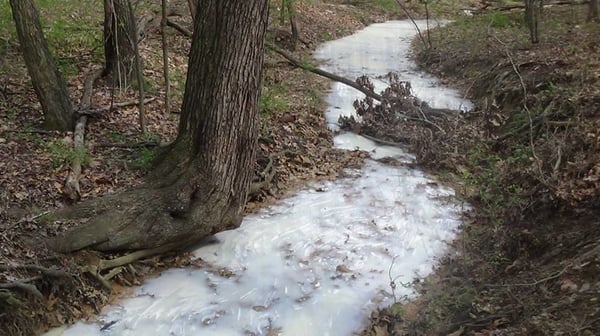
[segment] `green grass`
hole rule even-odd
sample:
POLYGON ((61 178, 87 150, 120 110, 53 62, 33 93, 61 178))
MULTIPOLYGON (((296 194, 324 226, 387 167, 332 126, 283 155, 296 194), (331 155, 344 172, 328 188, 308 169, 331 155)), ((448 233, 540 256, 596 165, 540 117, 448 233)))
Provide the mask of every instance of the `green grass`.
POLYGON ((285 99, 286 97, 285 95, 287 88, 285 84, 273 84, 264 87, 262 91, 261 96, 259 102, 259 106, 260 114, 264 116, 268 115, 276 111, 284 112, 288 110, 289 106, 285 99))
POLYGON ((79 150, 75 150, 70 146, 66 145, 62 140, 58 140, 53 142, 48 145, 48 150, 53 167, 58 167, 65 164, 70 164, 74 159, 79 159, 82 165, 88 165, 91 159, 87 150, 85 147, 79 150))
POLYGON ((150 171, 153 165, 153 163, 156 157, 156 151, 153 149, 145 147, 140 149, 137 157, 132 164, 132 168, 141 170, 146 171, 150 171))
MULTIPOLYGON (((59 67, 66 75, 75 75, 78 70, 77 63, 80 59, 82 54, 92 54, 94 59, 100 61, 102 53, 103 7, 102 1, 98 0, 77 1, 73 0, 38 0, 35 1, 44 31, 45 37, 59 67)), ((7 57, 11 45, 18 45, 18 40, 10 6, 8 0, 0 0, 0 57, 7 57)))

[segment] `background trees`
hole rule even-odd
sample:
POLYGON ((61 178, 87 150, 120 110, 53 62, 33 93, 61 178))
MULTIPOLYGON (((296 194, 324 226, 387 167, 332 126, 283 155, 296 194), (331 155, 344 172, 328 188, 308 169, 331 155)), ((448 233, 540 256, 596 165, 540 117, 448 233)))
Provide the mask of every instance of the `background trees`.
POLYGON ((104 75, 112 74, 115 78, 115 81, 120 88, 125 88, 135 79, 134 75, 136 52, 135 47, 138 41, 134 14, 131 4, 129 0, 104 0, 104 40, 105 64, 104 75))
POLYGON ((67 212, 67 216, 94 216, 87 224, 68 233, 56 243, 56 249, 68 252, 88 247, 100 250, 155 249, 175 249, 194 243, 210 234, 239 225, 253 173, 258 126, 258 103, 261 87, 264 36, 267 24, 268 5, 266 0, 248 2, 244 0, 227 1, 208 0, 198 3, 202 10, 196 18, 178 137, 158 159, 156 168, 150 173, 144 185, 121 194, 88 201, 67 212))
POLYGON ((33 0, 10 0, 14 20, 21 49, 32 83, 41 105, 44 115, 44 125, 47 129, 65 131, 73 130, 74 118, 70 97, 64 80, 56 65, 50 52, 42 30, 38 13, 33 0))

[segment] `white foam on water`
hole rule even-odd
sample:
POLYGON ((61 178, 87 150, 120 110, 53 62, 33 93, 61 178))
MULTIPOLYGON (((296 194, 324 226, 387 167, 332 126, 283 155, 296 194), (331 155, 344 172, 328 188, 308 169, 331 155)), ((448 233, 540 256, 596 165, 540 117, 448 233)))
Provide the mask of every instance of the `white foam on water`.
MULTIPOLYGON (((245 218, 240 228, 214 235, 218 242, 199 248, 194 255, 225 271, 202 269, 172 269, 136 288, 131 296, 104 310, 97 323, 78 323, 68 329, 55 331, 55 335, 278 335, 343 336, 355 334, 364 326, 371 311, 375 308, 393 303, 395 298, 413 294, 412 290, 399 285, 430 273, 436 258, 444 253, 448 241, 452 240, 460 224, 461 206, 452 200, 453 191, 440 186, 418 170, 402 167, 393 167, 369 160, 362 169, 347 171, 349 177, 330 182, 314 184, 277 205, 245 218), (390 275, 398 285, 393 294, 390 285, 390 275)), ((413 86, 421 98, 436 107, 468 106, 454 91, 436 87, 435 80, 416 71, 407 56, 410 41, 415 34, 409 22, 395 21, 371 26, 349 37, 324 44, 317 53, 319 58, 328 60, 328 70, 349 77, 365 74, 378 76, 393 70, 401 70, 422 80, 413 86)), ((412 161, 413 157, 398 148, 378 145, 367 139, 351 133, 344 133, 334 139, 336 146, 351 150, 358 148, 369 151, 374 158, 393 156, 402 161, 412 161)), ((351 101, 357 97, 355 90, 335 84, 327 100, 332 104, 327 113, 330 121, 343 113, 351 113, 351 101)))
MULTIPOLYGON (((315 58, 324 62, 323 69, 353 79, 366 74, 373 82, 376 92, 383 90, 387 85, 383 80, 378 79, 390 72, 397 72, 401 80, 410 82, 414 95, 435 108, 445 108, 466 111, 470 110, 473 106, 471 102, 461 97, 459 93, 455 90, 443 87, 436 78, 419 70, 411 57, 411 43, 417 33, 415 26, 408 20, 402 20, 374 24, 350 36, 323 44, 315 53, 315 58)), ((352 105, 354 100, 364 98, 364 94, 355 89, 335 81, 332 88, 333 93, 327 97, 328 108, 326 115, 329 126, 334 130, 338 130, 337 122, 340 115, 356 115, 352 105)), ((415 20, 423 33, 427 25, 425 20, 415 20)), ((438 22, 430 22, 431 26, 447 24, 447 20, 438 22)))

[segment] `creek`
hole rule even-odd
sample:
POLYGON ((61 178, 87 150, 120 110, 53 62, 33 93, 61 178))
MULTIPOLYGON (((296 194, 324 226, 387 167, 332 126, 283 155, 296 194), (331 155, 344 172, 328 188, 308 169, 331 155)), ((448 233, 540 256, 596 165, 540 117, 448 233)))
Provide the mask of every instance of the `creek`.
MULTIPOLYGON (((398 148, 381 146, 355 134, 343 132, 335 137, 336 146, 351 150, 359 148, 370 152, 372 158, 360 169, 348 169, 344 177, 335 181, 309 184, 295 195, 245 218, 240 228, 215 235, 214 242, 194 251, 194 255, 213 265, 212 269, 171 269, 135 288, 129 296, 106 308, 95 322, 79 322, 72 326, 52 331, 51 335, 124 335, 290 335, 352 335, 365 326, 372 310, 414 294, 413 289, 403 285, 430 273, 437 258, 443 255, 459 228, 463 206, 452 199, 453 191, 440 185, 420 170, 383 164, 375 160, 387 156, 408 162, 415 158, 398 148), (397 286, 392 291, 391 278, 397 286)), ((348 37, 323 44, 315 54, 326 70, 351 78, 366 74, 371 78, 381 78, 390 71, 399 72, 402 79, 411 81, 413 90, 418 97, 436 108, 469 109, 470 103, 460 98, 456 92, 442 87, 436 79, 417 70, 410 58, 410 44, 416 33, 411 21, 391 21, 372 25, 348 37)), ((331 128, 336 131, 339 114, 353 114, 352 102, 363 94, 340 83, 334 83, 326 99, 329 105, 325 115, 331 128)), ((376 79, 376 87, 383 88, 385 81, 376 79)))

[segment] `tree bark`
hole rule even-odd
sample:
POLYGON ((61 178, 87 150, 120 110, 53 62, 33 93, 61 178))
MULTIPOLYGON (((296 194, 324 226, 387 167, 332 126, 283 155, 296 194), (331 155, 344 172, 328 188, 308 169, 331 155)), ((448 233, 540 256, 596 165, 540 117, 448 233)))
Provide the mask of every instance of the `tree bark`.
POLYGON ((292 43, 292 50, 296 50, 297 43, 300 39, 297 24, 295 6, 294 0, 287 0, 287 9, 289 17, 290 27, 291 25, 292 43))
POLYGON ((530 34, 530 39, 531 43, 535 44, 539 43, 539 31, 538 27, 541 10, 543 6, 543 2, 540 0, 525 0, 525 20, 527 24, 530 34))
POLYGON ((192 22, 195 21, 197 10, 197 0, 188 0, 188 4, 190 12, 190 14, 192 18, 192 22))
POLYGON ((54 62, 43 33, 37 10, 32 0, 10 0, 13 16, 16 26, 17 33, 23 55, 33 86, 41 105, 44 115, 44 127, 52 130, 67 131, 72 130, 74 123, 74 115, 70 98, 65 81, 54 62))
POLYGON ((588 4, 589 8, 588 14, 587 21, 596 21, 596 22, 600 21, 599 11, 598 0, 590 0, 589 5, 588 4))
POLYGON ((177 140, 158 158, 155 167, 142 186, 123 193, 88 201, 57 214, 60 217, 93 217, 86 224, 68 232, 54 242, 53 246, 57 251, 70 252, 85 248, 100 250, 133 250, 166 247, 174 249, 187 247, 214 233, 239 226, 252 178, 258 134, 258 102, 261 88, 264 39, 267 24, 268 0, 203 0, 198 3, 201 8, 195 22, 185 91, 177 140))
POLYGON ((163 56, 163 74, 165 89, 165 113, 167 116, 170 112, 170 90, 169 69, 168 42, 166 33, 167 21, 167 0, 161 0, 161 37, 163 56))
POLYGON ((135 79, 135 44, 137 40, 137 32, 135 28, 135 17, 131 6, 128 0, 104 0, 104 39, 105 63, 104 76, 111 74, 115 77, 115 81, 118 87, 122 89, 127 88, 135 79))

